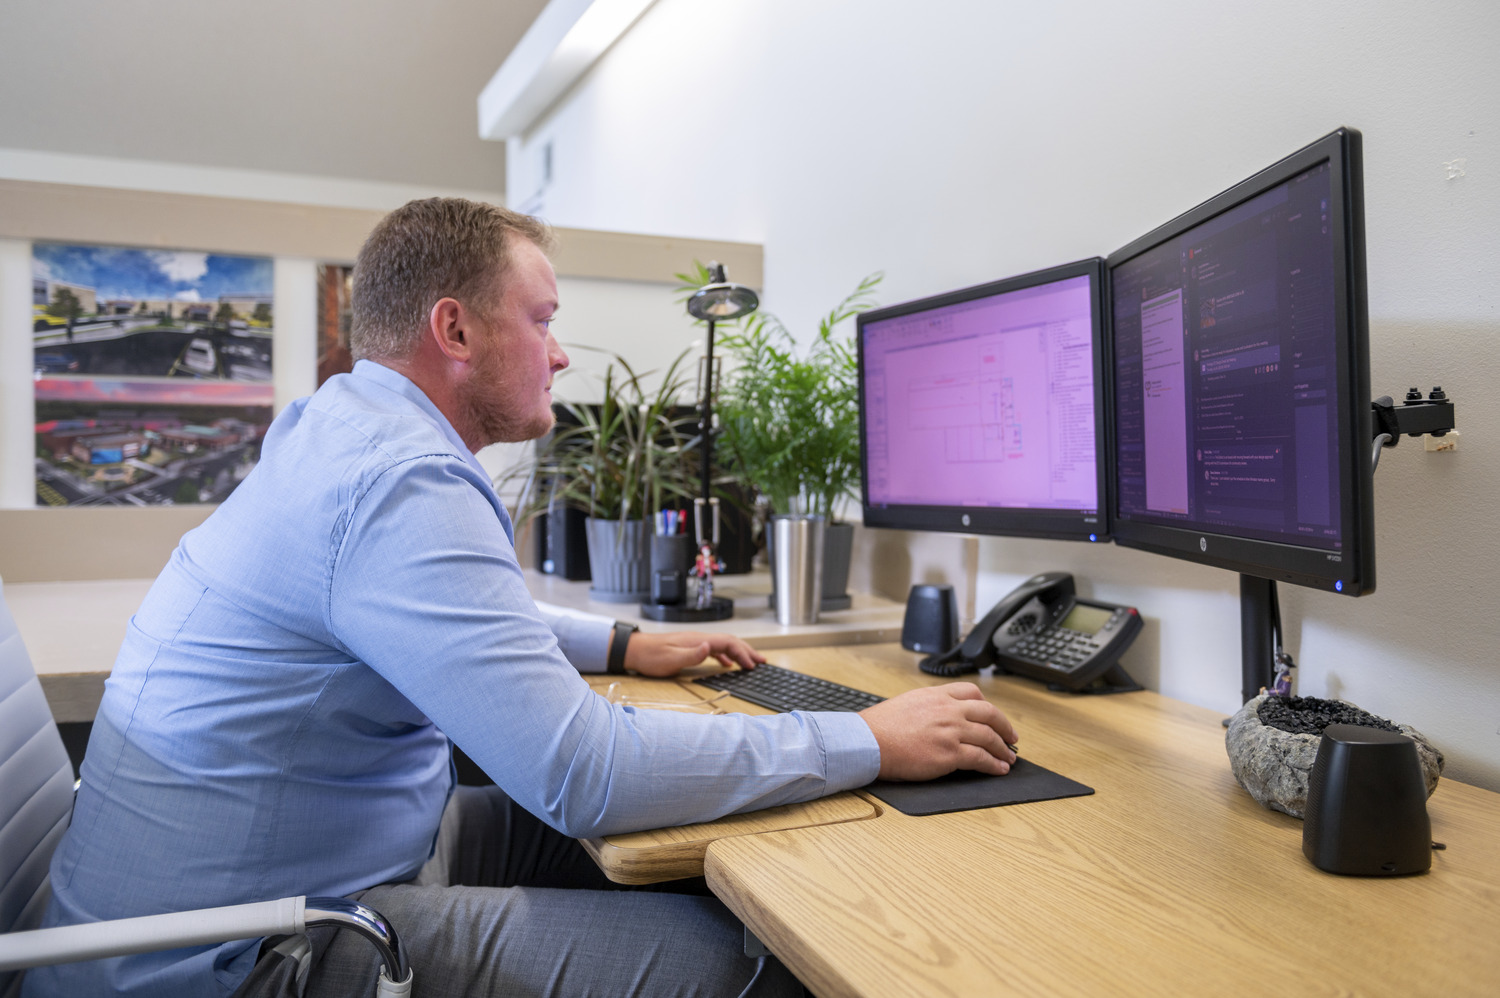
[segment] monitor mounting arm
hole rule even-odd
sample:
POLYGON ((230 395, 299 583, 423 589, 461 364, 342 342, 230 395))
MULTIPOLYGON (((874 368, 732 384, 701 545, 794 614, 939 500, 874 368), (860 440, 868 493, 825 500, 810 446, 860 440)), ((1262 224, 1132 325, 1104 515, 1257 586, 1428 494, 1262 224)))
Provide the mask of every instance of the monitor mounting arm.
POLYGON ((1396 446, 1402 435, 1417 437, 1426 434, 1442 436, 1455 428, 1454 404, 1438 385, 1425 398, 1416 386, 1409 389, 1402 404, 1398 407, 1389 396, 1381 396, 1371 401, 1375 425, 1375 435, 1372 459, 1372 472, 1378 464, 1382 448, 1396 446))

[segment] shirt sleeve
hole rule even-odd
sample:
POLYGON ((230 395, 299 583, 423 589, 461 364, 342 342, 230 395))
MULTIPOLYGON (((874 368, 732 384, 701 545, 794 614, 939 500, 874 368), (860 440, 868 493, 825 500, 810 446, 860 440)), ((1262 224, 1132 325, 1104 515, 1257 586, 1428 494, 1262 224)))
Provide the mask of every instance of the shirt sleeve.
POLYGON ((593 692, 564 655, 559 639, 530 598, 513 550, 483 485, 464 463, 450 456, 409 460, 387 470, 355 501, 334 555, 328 612, 329 628, 347 648, 405 696, 474 760, 514 800, 564 833, 578 838, 708 820, 730 813, 807 800, 870 782, 878 773, 879 749, 865 722, 854 714, 700 715, 611 704, 593 692))
POLYGON ((584 673, 602 673, 606 671, 609 646, 615 621, 601 615, 566 610, 548 604, 536 603, 537 610, 543 620, 552 631, 564 655, 575 668, 584 673))

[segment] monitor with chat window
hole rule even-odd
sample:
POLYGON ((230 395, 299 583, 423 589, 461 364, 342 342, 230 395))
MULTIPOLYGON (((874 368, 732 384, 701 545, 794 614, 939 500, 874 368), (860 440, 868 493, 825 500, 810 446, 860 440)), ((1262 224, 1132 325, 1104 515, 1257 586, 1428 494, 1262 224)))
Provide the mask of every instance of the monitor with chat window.
POLYGON ((1116 543, 1240 572, 1245 699, 1272 682, 1272 646, 1280 644, 1274 583, 1284 582, 1356 596, 1374 591, 1373 471, 1360 134, 1341 128, 1111 254, 1107 259, 1112 307, 1112 527, 1116 543))

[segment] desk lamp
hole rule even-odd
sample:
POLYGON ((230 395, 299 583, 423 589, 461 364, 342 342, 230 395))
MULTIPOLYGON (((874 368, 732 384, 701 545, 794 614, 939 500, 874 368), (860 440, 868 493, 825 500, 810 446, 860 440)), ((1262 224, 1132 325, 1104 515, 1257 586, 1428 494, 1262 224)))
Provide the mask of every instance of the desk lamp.
POLYGON ((717 568, 717 546, 719 542, 719 499, 711 495, 711 469, 713 450, 712 402, 716 384, 713 349, 716 322, 736 320, 758 309, 758 297, 751 288, 728 282, 723 264, 711 262, 708 266, 711 281, 694 292, 687 301, 687 310, 691 316, 707 323, 706 354, 700 363, 699 433, 702 453, 701 476, 701 496, 694 499, 695 538, 698 554, 695 567, 698 578, 697 597, 681 608, 664 608, 672 611, 669 618, 681 621, 704 621, 728 619, 733 616, 733 601, 713 595, 713 575, 717 568))

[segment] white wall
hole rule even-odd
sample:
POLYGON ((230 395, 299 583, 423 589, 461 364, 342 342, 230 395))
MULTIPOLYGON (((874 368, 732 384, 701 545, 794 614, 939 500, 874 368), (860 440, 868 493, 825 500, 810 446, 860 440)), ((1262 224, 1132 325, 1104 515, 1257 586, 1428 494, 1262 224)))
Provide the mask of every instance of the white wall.
POLYGON ((101 187, 380 210, 391 210, 416 197, 457 196, 504 204, 499 190, 468 190, 343 177, 197 165, 0 147, 0 177, 7 179, 101 187))
MULTIPOLYGON (((892 302, 1109 251, 1342 124, 1364 132, 1373 383, 1377 394, 1440 384, 1456 399, 1463 444, 1456 454, 1427 454, 1413 440, 1386 454, 1376 479, 1380 591, 1360 601, 1286 586, 1280 592, 1304 695, 1338 696, 1421 729, 1448 753, 1450 776, 1500 790, 1500 548, 1490 526, 1500 520, 1500 417, 1489 393, 1500 380, 1500 175, 1500 8, 1487 0, 1446 3, 1268 0, 1254 5, 1158 0, 1066 4, 793 0, 660 0, 509 158, 511 200, 534 198, 554 224, 764 242, 766 306, 801 332, 868 271, 886 271, 882 300, 892 302), (541 144, 552 143, 553 181, 540 191, 534 168, 541 144)), ((984 539, 981 548, 981 605, 1040 567, 1075 570, 1086 593, 1140 606, 1149 627, 1125 661, 1137 677, 1166 693, 1226 711, 1238 705, 1238 583, 1232 574, 1113 547, 984 539)))
POLYGON ((35 501, 35 479, 34 470, 35 438, 34 394, 32 386, 33 356, 31 314, 32 246, 28 241, 0 239, 0 509, 33 505, 35 501))

